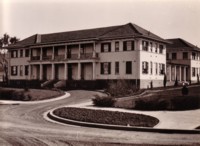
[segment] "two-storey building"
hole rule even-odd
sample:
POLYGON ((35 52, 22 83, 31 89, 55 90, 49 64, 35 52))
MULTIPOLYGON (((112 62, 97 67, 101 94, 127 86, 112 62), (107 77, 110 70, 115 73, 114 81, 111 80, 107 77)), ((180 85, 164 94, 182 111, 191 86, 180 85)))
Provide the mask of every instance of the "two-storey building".
POLYGON ((169 43, 170 41, 171 43, 167 45, 167 72, 168 80, 174 82, 175 79, 177 78, 178 81, 183 82, 187 81, 190 82, 197 82, 200 72, 200 48, 180 38, 176 38, 174 39, 168 39, 169 43))
POLYGON ((167 41, 156 35, 132 23, 129 23, 124 25, 99 28, 75 31, 64 32, 48 34, 36 34, 18 42, 17 44, 9 46, 9 77, 10 81, 31 80, 49 81, 52 80, 62 81, 71 80, 92 80, 96 81, 101 80, 115 80, 120 79, 131 80, 137 87, 146 88, 150 86, 150 82, 152 81, 154 87, 163 85, 163 78, 166 71, 166 45, 167 41))

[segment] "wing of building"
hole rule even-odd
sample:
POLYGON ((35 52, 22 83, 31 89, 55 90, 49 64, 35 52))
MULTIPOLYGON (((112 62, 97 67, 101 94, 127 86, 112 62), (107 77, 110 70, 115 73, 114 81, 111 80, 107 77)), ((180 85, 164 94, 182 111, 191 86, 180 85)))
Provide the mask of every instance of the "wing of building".
POLYGON ((55 85, 64 82, 73 81, 85 83, 84 81, 100 82, 120 79, 129 80, 138 87, 142 88, 146 88, 150 86, 150 82, 152 81, 154 87, 163 86, 163 80, 166 69, 166 47, 167 41, 149 31, 146 30, 135 24, 130 23, 123 25, 99 28, 74 31, 56 33, 46 34, 36 34, 18 42, 17 44, 8 46, 10 58, 9 61, 9 79, 12 84, 22 84, 24 80, 35 81, 45 83, 53 81, 55 85))
POLYGON ((173 81, 172 82, 176 79, 177 76, 178 81, 183 82, 187 81, 190 82, 197 82, 198 79, 199 81, 200 65, 200 48, 188 42, 183 39, 179 38, 174 38, 176 39, 168 39, 169 42, 171 42, 171 44, 168 44, 167 47, 167 74, 169 81, 173 81))

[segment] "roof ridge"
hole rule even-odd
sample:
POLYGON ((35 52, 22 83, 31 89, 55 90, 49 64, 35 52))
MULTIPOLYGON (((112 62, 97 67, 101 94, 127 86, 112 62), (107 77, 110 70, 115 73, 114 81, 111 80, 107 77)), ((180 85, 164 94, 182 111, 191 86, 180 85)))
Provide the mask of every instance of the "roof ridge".
POLYGON ((136 31, 137 33, 142 34, 135 26, 136 25, 137 27, 137 25, 133 23, 129 23, 126 25, 128 25, 136 31))

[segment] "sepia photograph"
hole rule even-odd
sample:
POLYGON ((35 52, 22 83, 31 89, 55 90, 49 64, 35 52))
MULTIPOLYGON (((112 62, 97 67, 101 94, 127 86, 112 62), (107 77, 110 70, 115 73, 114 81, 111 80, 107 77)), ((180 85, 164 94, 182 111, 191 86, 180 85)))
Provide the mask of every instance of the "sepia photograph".
POLYGON ((0 0, 0 146, 200 146, 200 0, 0 0))

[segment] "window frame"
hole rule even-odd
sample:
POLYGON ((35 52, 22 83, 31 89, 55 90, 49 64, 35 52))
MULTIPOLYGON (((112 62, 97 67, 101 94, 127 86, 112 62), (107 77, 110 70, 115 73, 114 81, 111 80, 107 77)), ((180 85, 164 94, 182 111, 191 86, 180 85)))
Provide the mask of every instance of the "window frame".
POLYGON ((115 62, 115 74, 118 75, 119 75, 120 67, 119 62, 115 62))
POLYGON ((101 65, 101 71, 100 71, 102 75, 107 75, 111 74, 111 62, 102 62, 101 65), (107 68, 107 69, 106 70, 106 68, 107 68), (106 71, 106 72, 105 73, 105 71, 106 71))
POLYGON ((132 74, 132 61, 126 61, 126 74, 132 74))
POLYGON ((109 42, 105 42, 107 43, 101 43, 101 52, 111 52, 111 43, 109 42), (109 47, 108 48, 108 49, 105 50, 105 46, 109 47))
POLYGON ((142 64, 142 74, 148 74, 149 72, 149 62, 145 61, 143 61, 142 64))
POLYGON ((135 41, 133 40, 125 40, 127 41, 123 41, 123 51, 134 51, 135 49, 135 41), (130 43, 129 45, 127 44, 130 43), (128 46, 129 46, 129 47, 128 48, 128 46))
POLYGON ((17 76, 18 74, 18 66, 11 66, 11 75, 13 76, 17 76))

